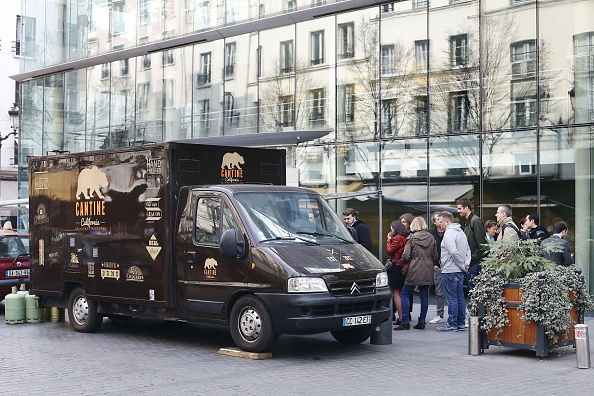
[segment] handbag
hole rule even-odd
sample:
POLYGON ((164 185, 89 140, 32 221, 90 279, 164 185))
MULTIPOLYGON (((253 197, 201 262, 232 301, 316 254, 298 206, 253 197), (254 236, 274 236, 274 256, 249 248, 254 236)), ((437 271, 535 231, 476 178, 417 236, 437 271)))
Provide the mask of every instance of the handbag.
POLYGON ((385 265, 385 270, 388 274, 389 273, 392 271, 394 264, 390 259, 388 259, 385 265))

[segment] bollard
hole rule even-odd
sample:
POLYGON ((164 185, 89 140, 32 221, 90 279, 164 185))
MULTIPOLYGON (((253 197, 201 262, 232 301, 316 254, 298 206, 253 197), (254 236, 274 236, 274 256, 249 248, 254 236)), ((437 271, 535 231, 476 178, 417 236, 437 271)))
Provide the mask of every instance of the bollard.
POLYGON ((468 331, 469 329, 468 342, 468 354, 473 356, 480 355, 483 351, 481 347, 480 330, 480 316, 469 316, 469 324, 468 331))
POLYGON ((388 320, 380 324, 375 326, 370 338, 370 343, 376 345, 387 345, 392 344, 392 322, 389 318, 388 320))
POLYGON ((577 362, 577 368, 588 369, 590 368, 590 353, 588 331, 588 325, 582 324, 575 324, 575 342, 577 362))

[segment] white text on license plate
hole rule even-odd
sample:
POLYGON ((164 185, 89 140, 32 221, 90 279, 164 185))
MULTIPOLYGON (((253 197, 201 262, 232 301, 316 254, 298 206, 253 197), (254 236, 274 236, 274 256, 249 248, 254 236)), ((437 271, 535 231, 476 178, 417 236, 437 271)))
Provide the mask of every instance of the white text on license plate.
POLYGON ((6 277, 23 276, 29 276, 29 269, 22 269, 18 270, 7 270, 5 271, 5 275, 6 277))
POLYGON ((371 315, 362 315, 364 316, 344 317, 343 320, 343 326, 349 326, 362 325, 371 324, 371 315))

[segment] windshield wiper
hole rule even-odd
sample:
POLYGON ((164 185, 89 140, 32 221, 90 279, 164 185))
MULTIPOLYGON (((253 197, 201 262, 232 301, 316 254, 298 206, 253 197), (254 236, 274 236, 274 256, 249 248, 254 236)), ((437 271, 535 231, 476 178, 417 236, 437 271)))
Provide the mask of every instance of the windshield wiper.
POLYGON ((309 240, 308 239, 299 237, 299 236, 294 235, 292 236, 279 236, 258 241, 261 242, 259 243, 273 241, 288 240, 293 241, 296 239, 312 244, 316 245, 320 245, 319 243, 309 240))
POLYGON ((302 234, 316 236, 329 236, 334 237, 348 243, 350 243, 352 244, 353 242, 346 239, 337 235, 330 233, 310 232, 297 232, 297 234, 302 234))

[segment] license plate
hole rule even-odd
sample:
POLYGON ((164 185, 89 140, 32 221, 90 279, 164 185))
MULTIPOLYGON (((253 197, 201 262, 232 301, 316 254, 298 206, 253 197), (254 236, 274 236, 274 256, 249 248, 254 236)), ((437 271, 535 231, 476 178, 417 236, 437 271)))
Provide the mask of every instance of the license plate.
POLYGON ((364 316, 344 317, 343 320, 343 326, 349 326, 364 325, 371 324, 371 315, 362 315, 364 316))
POLYGON ((29 276, 29 269, 22 269, 18 270, 6 270, 5 272, 5 276, 8 277, 12 277, 29 276))

